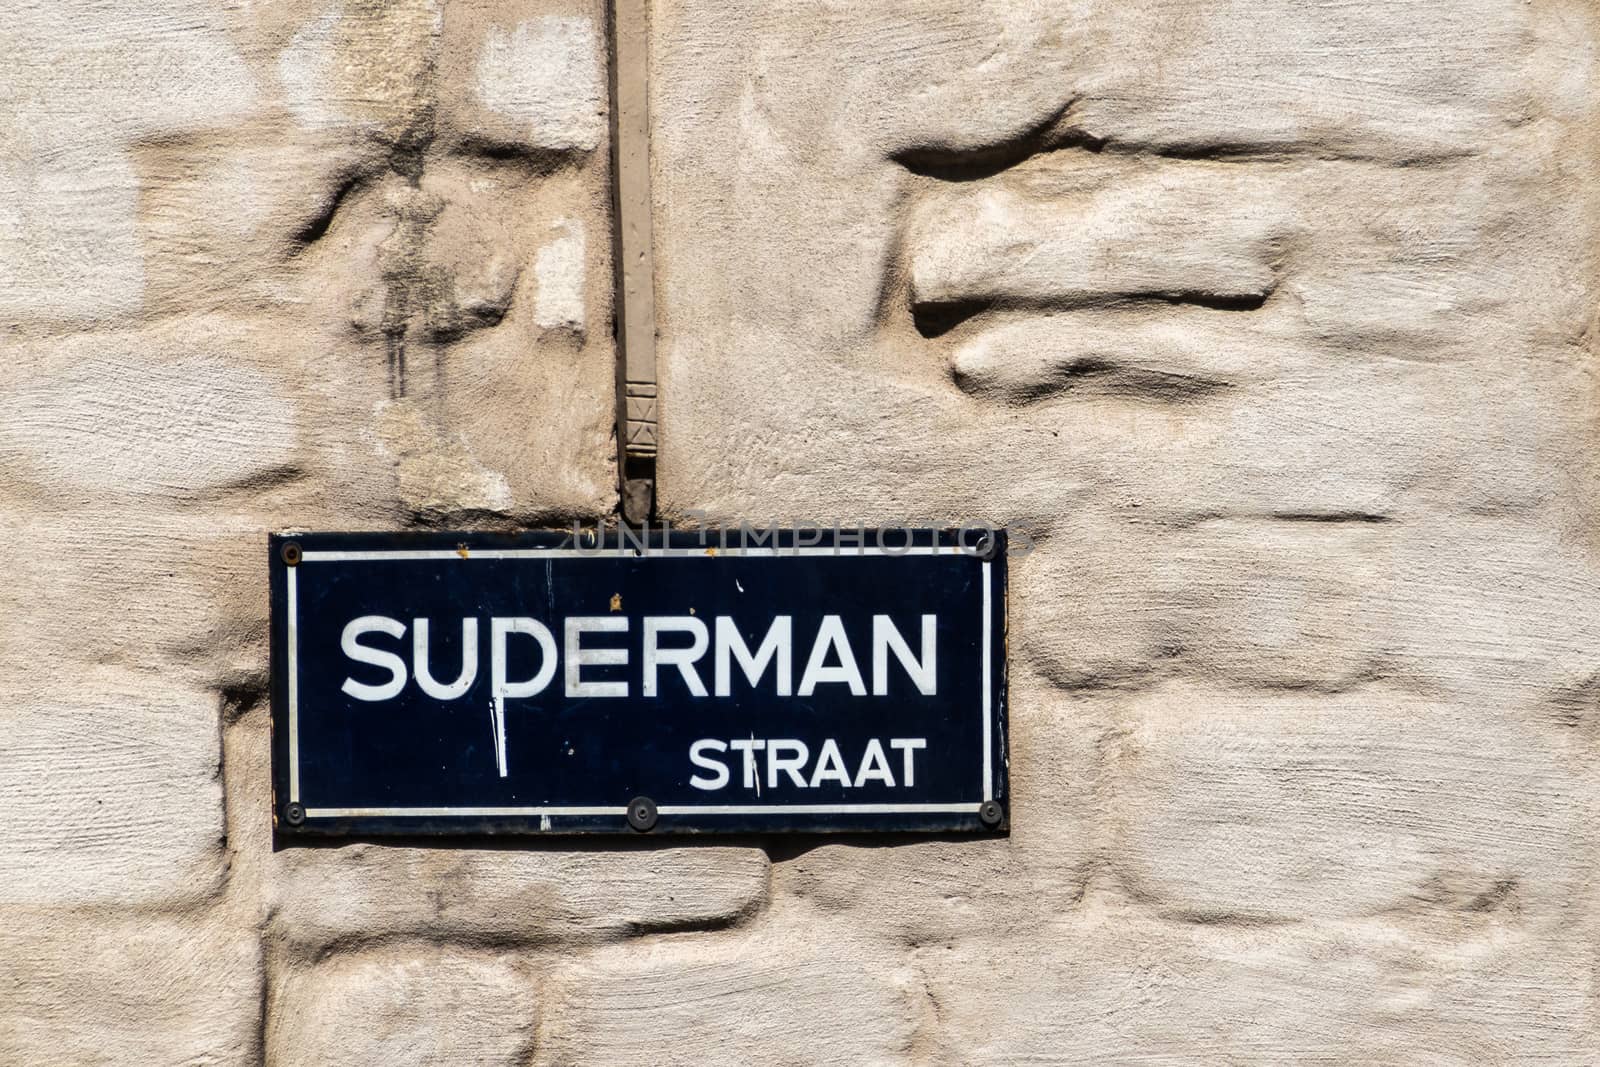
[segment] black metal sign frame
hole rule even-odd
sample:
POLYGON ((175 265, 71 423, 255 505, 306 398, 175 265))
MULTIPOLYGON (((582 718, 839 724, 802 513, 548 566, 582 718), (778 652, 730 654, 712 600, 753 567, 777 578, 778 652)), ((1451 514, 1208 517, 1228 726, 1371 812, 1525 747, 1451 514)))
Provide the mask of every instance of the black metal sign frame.
POLYGON ((451 533, 295 533, 270 536, 273 819, 279 840, 346 835, 1005 831, 1008 795, 1005 534, 991 531, 758 531, 746 531, 451 533))

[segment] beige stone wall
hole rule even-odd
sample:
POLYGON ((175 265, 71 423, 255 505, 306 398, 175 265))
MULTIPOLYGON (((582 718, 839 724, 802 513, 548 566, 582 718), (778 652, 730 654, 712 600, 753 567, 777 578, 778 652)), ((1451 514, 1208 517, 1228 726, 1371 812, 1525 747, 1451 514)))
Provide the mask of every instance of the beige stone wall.
POLYGON ((1581 1065, 1600 1060, 1596 876, 1600 797, 1600 530, 1595 323, 1600 300, 1600 12, 1583 0, 656 1, 650 75, 661 390, 660 510, 670 518, 1008 522, 1038 546, 1012 565, 1012 832, 1008 838, 900 843, 767 840, 271 849, 266 710, 266 531, 278 529, 514 528, 602 518, 616 508, 606 9, 598 0, 19 0, 0 19, 0 507, 9 573, 0 598, 0 1064, 1316 1063, 1581 1065))

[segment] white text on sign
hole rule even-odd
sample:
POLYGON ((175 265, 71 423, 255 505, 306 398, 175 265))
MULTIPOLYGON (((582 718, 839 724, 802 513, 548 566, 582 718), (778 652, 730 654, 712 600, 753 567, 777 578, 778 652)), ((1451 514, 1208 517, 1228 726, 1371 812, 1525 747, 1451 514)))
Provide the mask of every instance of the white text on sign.
MULTIPOLYGON (((769 685, 772 696, 808 698, 822 685, 845 685, 852 696, 937 695, 937 615, 922 614, 916 652, 889 615, 872 615, 869 653, 870 687, 840 615, 822 616, 796 680, 795 627, 792 615, 775 615, 753 649, 731 616, 713 616, 711 623, 691 615, 642 617, 637 661, 630 646, 592 644, 589 635, 632 634, 632 620, 624 615, 574 616, 563 619, 561 647, 546 622, 526 616, 489 617, 488 665, 492 730, 498 773, 506 777, 505 700, 534 698, 547 690, 562 667, 564 696, 577 699, 625 698, 634 694, 634 677, 597 679, 597 672, 638 664, 637 692, 645 698, 660 697, 664 678, 674 672, 692 698, 731 697, 737 672, 753 691, 769 685), (905 677, 891 691, 891 660, 905 677), (518 644, 521 669, 512 677, 511 654, 518 644), (709 655, 710 685, 702 672, 709 655)), ((347 675, 341 687, 346 696, 369 703, 399 698, 410 681, 427 696, 443 703, 461 699, 473 688, 480 671, 479 618, 461 618, 460 667, 453 680, 440 681, 430 654, 430 618, 411 619, 410 664, 401 653, 375 643, 381 637, 404 644, 408 625, 387 615, 364 615, 351 620, 342 630, 340 649, 349 660, 388 673, 383 681, 362 681, 347 675)), ((764 752, 767 787, 786 782, 805 789, 834 784, 855 788, 874 782, 893 787, 898 783, 879 739, 872 739, 850 769, 834 739, 820 745, 813 764, 809 747, 796 739, 703 739, 692 746, 690 760, 713 776, 690 779, 698 789, 715 790, 727 785, 730 772, 717 753, 742 753, 745 787, 760 789, 755 753, 764 752)), ((900 785, 914 785, 914 755, 927 744, 922 738, 894 738, 888 744, 902 755, 900 785)))

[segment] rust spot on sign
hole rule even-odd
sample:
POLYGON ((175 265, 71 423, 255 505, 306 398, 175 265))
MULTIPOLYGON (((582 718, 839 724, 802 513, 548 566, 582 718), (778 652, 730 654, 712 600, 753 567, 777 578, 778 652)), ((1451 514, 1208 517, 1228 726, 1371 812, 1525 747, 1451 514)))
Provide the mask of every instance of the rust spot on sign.
POLYGON ((468 546, 464 543, 459 543, 456 548, 456 551, 459 556, 464 559, 469 558, 469 551, 468 546))
POLYGON ((622 599, 620 593, 614 593, 610 599, 609 606, 611 612, 619 612, 621 609, 622 599))

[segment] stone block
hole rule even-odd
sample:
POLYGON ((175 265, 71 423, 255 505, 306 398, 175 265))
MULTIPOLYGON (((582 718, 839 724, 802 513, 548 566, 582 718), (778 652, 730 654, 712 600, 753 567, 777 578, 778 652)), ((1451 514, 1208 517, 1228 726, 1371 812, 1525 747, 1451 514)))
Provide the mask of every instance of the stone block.
POLYGON ((1254 926, 1152 922, 1112 903, 1027 937, 927 946, 915 957, 939 1022, 929 1058, 945 1064, 1145 1064, 1176 1065, 1371 1064, 1386 1067, 1522 1062, 1580 1063, 1598 1054, 1593 1022, 1593 966, 1573 929, 1507 929, 1493 909, 1450 936, 1412 936, 1382 924, 1254 926))
POLYGON ((1505 909, 1523 922, 1550 921, 1579 913, 1600 844, 1594 829, 1595 775, 1587 768, 1583 742, 1561 725, 1522 721, 1493 705, 1453 704, 1370 687, 1337 696, 1231 692, 1175 685, 1122 703, 1126 733, 1108 750, 1106 773, 1109 865, 1127 891, 1158 912, 1205 922, 1259 923, 1386 916, 1394 921, 1505 909))
MULTIPOLYGON (((1332 8, 1290 0, 1255 5, 1227 0, 1207 5, 1192 21, 1175 22, 1181 4, 1160 2, 1133 9, 1097 9, 1076 27, 1078 48, 1090 51, 1082 78, 1087 98, 1073 116, 1088 130, 1177 152, 1250 146, 1301 147, 1402 161, 1470 154, 1485 139, 1506 133, 1530 103, 1530 91, 1517 80, 1521 71, 1558 65, 1569 42, 1550 39, 1541 14, 1478 0, 1444 10, 1419 0, 1387 5, 1332 8), (1234 80, 1259 87, 1255 93, 1207 94, 1234 80), (1159 54, 1163 61, 1155 71, 1135 58, 1159 54)), ((1566 102, 1576 96, 1564 85, 1542 94, 1566 102)))
MULTIPOLYGON (((94 674, 91 664, 110 664, 131 670, 135 688, 146 672, 159 678, 158 692, 172 686, 190 687, 213 716, 224 690, 259 689, 266 684, 267 552, 260 515, 207 516, 177 509, 160 515, 132 507, 109 513, 96 509, 64 509, 46 516, 24 515, 11 522, 0 518, 0 535, 17 550, 11 569, 12 582, 0 589, 0 677, 33 684, 37 692, 78 691, 80 673, 94 674), (121 604, 120 610, 100 612, 86 625, 86 605, 121 604)), ((207 733, 214 731, 215 717, 203 722, 207 733)))
POLYGON ((276 1067, 332 1067, 336 1065, 400 1067, 454 1064, 514 1067, 526 1063, 534 1044, 539 1019, 535 980, 526 965, 510 954, 426 945, 403 946, 332 956, 314 965, 274 972, 266 1033, 266 1062, 276 1067))
POLYGON ((763 916, 759 926, 712 937, 693 935, 649 944, 606 947, 554 970, 550 976, 549 1004, 537 1064, 652 1064, 662 1067, 709 1063, 844 1063, 885 1064, 918 1062, 915 1046, 928 1009, 910 972, 865 943, 803 911, 763 916))
POLYGON ((0 906, 0 1061, 12 1064, 52 1064, 93 1067, 132 1064, 200 1064, 243 1067, 261 1062, 262 982, 261 948, 253 930, 231 930, 226 924, 200 919, 156 918, 102 911, 33 910, 0 906))
POLYGON ((0 405, 0 455, 9 459, 9 481, 34 483, 66 498, 150 495, 188 497, 210 494, 276 476, 296 462, 298 441, 295 407, 283 386, 235 355, 208 344, 186 345, 176 338, 121 337, 94 344, 76 340, 67 346, 76 357, 66 366, 56 352, 10 365, 5 375, 11 379, 0 405))
POLYGON ((134 1, 60 5, 29 1, 15 5, 0 36, 0 82, 11 87, 12 119, 0 147, 0 267, 0 315, 82 323, 117 319, 141 308, 146 278, 137 223, 139 181, 125 149, 130 141, 237 122, 260 104, 259 86, 229 35, 225 13, 199 0, 179 0, 156 11, 134 1))
POLYGON ((137 904, 169 906, 211 898, 221 888, 225 867, 218 696, 147 671, 108 667, 56 670, 7 679, 0 689, 0 723, 7 741, 0 752, 0 800, 8 814, 0 823, 0 847, 9 859, 0 868, 0 905, 137 904))
POLYGON ((1336 692, 1379 679, 1452 700, 1481 700, 1548 716, 1552 696, 1589 678, 1600 632, 1588 606, 1600 588, 1600 569, 1560 531, 1566 517, 1466 517, 1450 520, 1426 513, 1304 513, 1289 511, 1215 518, 1128 514, 1115 519, 1088 510, 1063 519, 1036 552, 1012 567, 1013 647, 1059 685, 1085 689, 1148 687, 1167 677, 1336 692))
MULTIPOLYGON (((371 844, 286 849, 271 857, 265 891, 275 930, 295 945, 312 948, 340 941, 362 942, 400 935, 536 943, 594 942, 624 938, 634 934, 725 925, 762 906, 767 889, 767 860, 760 850, 734 846, 628 847, 543 842, 492 849, 445 843, 433 848, 371 844)), ((263 821, 270 815, 264 801, 253 809, 263 821)))

